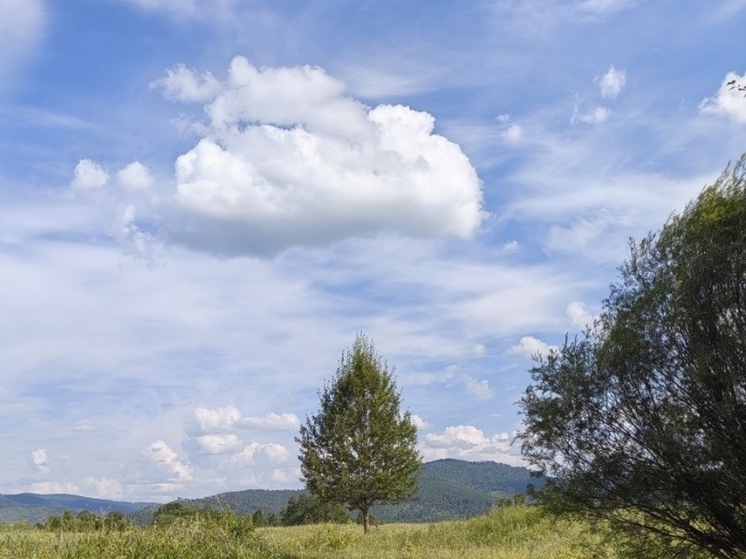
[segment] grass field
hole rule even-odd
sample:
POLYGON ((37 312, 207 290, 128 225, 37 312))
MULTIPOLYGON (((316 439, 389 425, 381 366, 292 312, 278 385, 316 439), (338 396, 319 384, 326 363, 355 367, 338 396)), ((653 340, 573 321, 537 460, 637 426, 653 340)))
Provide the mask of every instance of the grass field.
POLYGON ((580 522, 556 519, 535 507, 506 507, 493 511, 490 515, 466 521, 456 521, 427 524, 392 524, 375 527, 369 535, 364 535, 359 525, 326 525, 262 528, 238 531, 199 523, 172 526, 164 529, 134 528, 122 532, 69 534, 46 532, 27 527, 0 527, 0 559, 36 559, 69 558, 94 559, 303 559, 329 558, 370 559, 376 558, 421 559, 552 559, 615 558, 613 550, 604 546, 599 532, 591 532, 580 522))

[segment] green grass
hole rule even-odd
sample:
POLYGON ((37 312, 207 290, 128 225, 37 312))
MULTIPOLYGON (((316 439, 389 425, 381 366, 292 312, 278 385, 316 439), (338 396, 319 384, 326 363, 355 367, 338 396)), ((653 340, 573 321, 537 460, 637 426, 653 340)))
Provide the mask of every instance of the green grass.
POLYGON ((292 527, 259 528, 254 530, 235 530, 201 522, 184 523, 159 529, 147 528, 133 528, 122 532, 100 533, 53 533, 26 527, 0 527, 0 559, 68 559, 296 559, 336 558, 355 559, 426 559, 555 559, 615 558, 613 550, 604 547, 600 533, 589 531, 584 523, 554 518, 536 507, 504 507, 485 516, 466 521, 453 521, 428 524, 393 524, 374 527, 369 535, 364 535, 359 525, 323 525, 292 527))

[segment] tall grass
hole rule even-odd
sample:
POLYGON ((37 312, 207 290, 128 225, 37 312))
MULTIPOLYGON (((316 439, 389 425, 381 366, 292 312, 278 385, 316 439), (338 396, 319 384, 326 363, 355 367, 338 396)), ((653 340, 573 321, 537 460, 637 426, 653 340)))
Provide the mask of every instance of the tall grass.
POLYGON ((0 528, 0 559, 237 559, 318 559, 322 558, 369 559, 488 559, 588 559, 597 557, 612 559, 616 557, 614 549, 604 544, 598 531, 592 532, 581 522, 558 519, 535 507, 504 507, 477 519, 426 524, 393 524, 376 527, 367 537, 357 525, 326 525, 262 528, 241 530, 214 523, 200 522, 179 523, 163 528, 131 528, 121 532, 54 533, 28 528, 0 528))

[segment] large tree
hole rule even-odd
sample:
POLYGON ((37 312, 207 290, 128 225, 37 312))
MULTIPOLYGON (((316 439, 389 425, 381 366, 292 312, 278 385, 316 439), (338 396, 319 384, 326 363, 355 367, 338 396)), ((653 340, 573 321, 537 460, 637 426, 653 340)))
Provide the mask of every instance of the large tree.
POLYGON ((358 334, 352 346, 343 353, 335 377, 327 382, 320 394, 320 409, 317 415, 307 418, 296 441, 300 444, 301 471, 308 490, 323 500, 345 504, 350 510, 359 510, 363 519, 364 532, 369 532, 370 507, 377 502, 399 502, 415 492, 417 485, 416 475, 421 465, 421 459, 416 449, 417 431, 409 413, 400 411, 401 400, 392 373, 385 362, 378 356, 372 343, 363 334, 358 334))
POLYGON ((631 246, 631 255, 620 269, 621 275, 604 304, 599 322, 580 338, 566 340, 563 348, 538 359, 531 371, 533 381, 520 402, 526 426, 519 436, 525 458, 550 478, 543 499, 556 510, 581 512, 610 521, 616 532, 628 534, 627 542, 638 546, 638 556, 746 558, 746 158, 733 165, 678 215, 671 216, 660 231, 631 246))

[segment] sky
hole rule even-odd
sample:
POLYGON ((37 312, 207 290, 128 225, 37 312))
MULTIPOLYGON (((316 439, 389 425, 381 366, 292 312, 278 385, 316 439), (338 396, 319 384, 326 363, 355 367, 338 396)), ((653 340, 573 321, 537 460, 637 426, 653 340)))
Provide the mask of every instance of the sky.
POLYGON ((418 425, 418 449, 425 460, 453 458, 523 464, 513 438, 522 425, 517 403, 530 380, 531 355, 546 353, 593 323, 628 251, 628 241, 658 229, 746 150, 746 98, 726 86, 732 80, 746 84, 743 40, 746 0, 615 0, 307 0, 0 0, 0 473, 0 492, 72 493, 128 501, 165 501, 246 489, 301 488, 296 437, 301 423, 319 410, 318 390, 334 375, 342 353, 363 331, 395 373, 403 404, 418 425))

